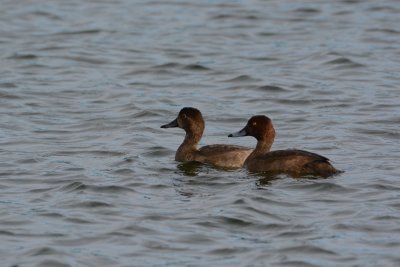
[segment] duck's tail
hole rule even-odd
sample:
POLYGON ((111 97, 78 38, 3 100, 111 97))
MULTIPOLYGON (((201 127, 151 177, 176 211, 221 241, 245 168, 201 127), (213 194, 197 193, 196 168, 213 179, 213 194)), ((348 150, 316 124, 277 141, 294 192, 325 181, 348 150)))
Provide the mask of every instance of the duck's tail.
POLYGON ((318 160, 309 163, 304 166, 305 171, 306 173, 310 173, 311 175, 315 175, 323 177, 328 177, 330 176, 339 174, 345 172, 335 168, 329 161, 323 160, 318 160))

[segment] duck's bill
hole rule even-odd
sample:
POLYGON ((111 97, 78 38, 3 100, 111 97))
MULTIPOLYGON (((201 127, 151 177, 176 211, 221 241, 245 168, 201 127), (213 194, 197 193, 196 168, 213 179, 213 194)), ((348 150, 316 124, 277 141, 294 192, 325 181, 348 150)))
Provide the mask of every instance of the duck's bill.
POLYGON ((244 128, 238 132, 234 133, 228 135, 228 137, 238 137, 247 136, 247 133, 245 128, 244 128))
POLYGON ((161 126, 161 128, 169 128, 178 127, 178 123, 176 118, 175 120, 174 120, 167 124, 161 126))

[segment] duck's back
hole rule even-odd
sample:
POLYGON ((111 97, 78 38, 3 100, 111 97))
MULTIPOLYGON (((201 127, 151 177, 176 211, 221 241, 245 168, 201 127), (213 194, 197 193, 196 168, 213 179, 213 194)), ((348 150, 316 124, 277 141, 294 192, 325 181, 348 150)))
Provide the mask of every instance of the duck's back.
POLYGON ((239 168, 243 167, 245 161, 252 151, 252 149, 246 147, 233 145, 215 144, 217 145, 210 145, 202 147, 195 153, 195 160, 204 163, 212 165, 217 167, 224 168, 239 168))
POLYGON ((322 156, 311 152, 300 150, 278 150, 269 152, 261 156, 248 160, 245 164, 248 170, 254 172, 262 172, 285 173, 295 177, 299 177, 309 175, 326 177, 334 174, 338 172, 330 163, 328 158, 322 156))

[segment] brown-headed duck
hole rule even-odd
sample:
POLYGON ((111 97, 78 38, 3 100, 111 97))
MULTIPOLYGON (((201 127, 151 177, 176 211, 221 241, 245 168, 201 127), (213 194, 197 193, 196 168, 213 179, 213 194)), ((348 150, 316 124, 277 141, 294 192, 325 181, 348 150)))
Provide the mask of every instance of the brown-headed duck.
POLYGON ((242 167, 246 159, 252 151, 253 149, 241 146, 220 144, 203 146, 199 150, 197 146, 203 134, 205 124, 201 112, 197 109, 190 107, 184 107, 179 113, 176 119, 168 124, 160 126, 164 128, 178 127, 184 129, 186 133, 185 138, 183 142, 176 151, 175 160, 180 162, 195 161, 212 165, 216 167, 233 169, 242 167))
POLYGON ((257 143, 256 147, 246 160, 244 165, 250 172, 265 172, 275 174, 286 174, 293 177, 312 176, 316 176, 327 177, 340 172, 331 165, 328 158, 322 156, 317 154, 301 150, 294 149, 288 150, 282 150, 270 151, 272 145, 275 137, 275 131, 270 118, 261 115, 250 118, 246 126, 238 132, 230 135, 227 137, 253 136, 257 139, 257 143))

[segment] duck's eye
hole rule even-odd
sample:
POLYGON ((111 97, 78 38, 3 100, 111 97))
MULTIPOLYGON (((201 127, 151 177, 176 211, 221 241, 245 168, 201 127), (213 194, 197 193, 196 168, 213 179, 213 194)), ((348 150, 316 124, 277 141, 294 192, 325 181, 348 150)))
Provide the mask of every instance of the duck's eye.
POLYGON ((255 122, 253 122, 252 125, 255 126, 258 124, 255 122))

